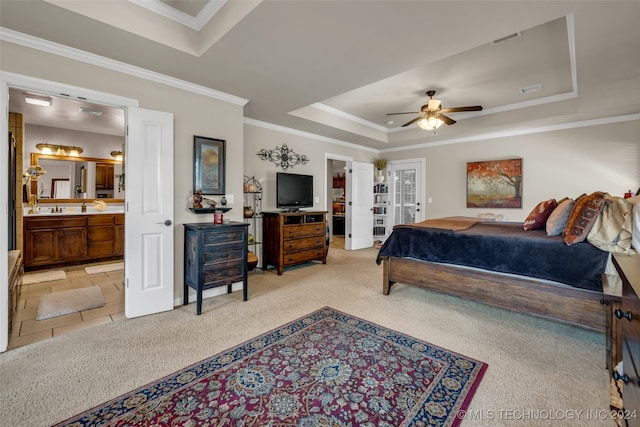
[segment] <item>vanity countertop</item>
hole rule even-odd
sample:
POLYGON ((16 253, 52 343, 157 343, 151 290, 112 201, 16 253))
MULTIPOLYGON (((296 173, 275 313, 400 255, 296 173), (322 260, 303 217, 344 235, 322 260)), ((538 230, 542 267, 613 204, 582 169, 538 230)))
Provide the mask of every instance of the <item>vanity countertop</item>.
POLYGON ((28 213, 29 209, 25 209, 24 217, 49 216, 65 216, 88 215, 115 214, 124 214, 124 207, 110 208, 103 211, 99 211, 94 209, 88 206, 86 212, 82 212, 80 207, 68 208, 61 208, 63 212, 51 212, 51 208, 47 208, 41 207, 39 212, 30 214, 28 213))

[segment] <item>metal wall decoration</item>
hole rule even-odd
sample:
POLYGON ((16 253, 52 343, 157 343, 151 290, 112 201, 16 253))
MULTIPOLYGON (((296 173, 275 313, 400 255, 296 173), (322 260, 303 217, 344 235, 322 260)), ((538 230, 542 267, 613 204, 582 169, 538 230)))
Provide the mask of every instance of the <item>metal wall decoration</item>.
POLYGON ((268 160, 272 162, 277 166, 280 166, 285 171, 289 168, 299 164, 304 165, 309 162, 308 156, 295 153, 294 151, 289 149, 287 145, 283 143, 282 147, 275 146, 277 147, 272 150, 261 149, 256 155, 263 160, 268 160))

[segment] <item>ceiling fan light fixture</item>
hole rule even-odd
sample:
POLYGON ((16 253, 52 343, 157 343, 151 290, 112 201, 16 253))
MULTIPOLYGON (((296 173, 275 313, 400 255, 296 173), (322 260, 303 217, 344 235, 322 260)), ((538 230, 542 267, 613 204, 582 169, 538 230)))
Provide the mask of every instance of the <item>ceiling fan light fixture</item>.
POLYGON ((441 126, 444 122, 438 118, 434 117, 424 117, 417 121, 417 124, 421 129, 426 130, 435 130, 441 126))

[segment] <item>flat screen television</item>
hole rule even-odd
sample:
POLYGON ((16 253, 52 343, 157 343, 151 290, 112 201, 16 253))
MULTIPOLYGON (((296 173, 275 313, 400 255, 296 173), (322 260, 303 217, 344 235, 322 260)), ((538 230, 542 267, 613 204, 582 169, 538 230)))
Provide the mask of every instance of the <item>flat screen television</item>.
POLYGON ((309 207, 313 207, 313 201, 314 197, 313 190, 313 176, 278 172, 276 178, 276 205, 278 209, 292 211, 296 211, 302 208, 309 207))

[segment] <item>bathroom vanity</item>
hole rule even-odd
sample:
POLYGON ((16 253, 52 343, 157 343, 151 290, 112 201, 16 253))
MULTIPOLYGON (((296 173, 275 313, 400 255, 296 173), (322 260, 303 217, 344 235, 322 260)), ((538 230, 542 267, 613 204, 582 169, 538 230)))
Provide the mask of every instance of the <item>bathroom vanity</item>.
POLYGON ((61 213, 51 214, 25 215, 23 219, 24 235, 24 270, 30 270, 78 263, 99 261, 124 258, 124 213, 105 213, 65 214, 61 213))

